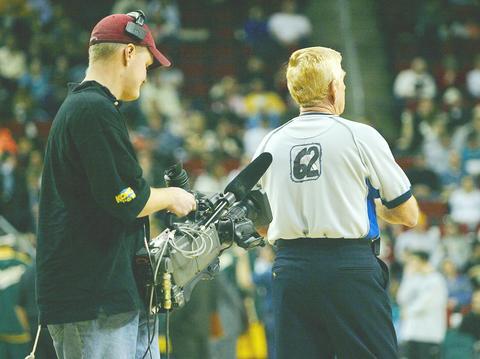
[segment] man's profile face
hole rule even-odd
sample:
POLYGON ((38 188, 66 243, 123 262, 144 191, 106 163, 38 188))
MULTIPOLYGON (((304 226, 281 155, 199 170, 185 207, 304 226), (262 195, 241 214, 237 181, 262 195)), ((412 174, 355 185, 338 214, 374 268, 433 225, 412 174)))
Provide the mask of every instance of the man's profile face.
POLYGON ((140 88, 145 83, 147 76, 147 69, 153 62, 153 57, 149 50, 145 47, 139 46, 135 46, 134 54, 128 59, 128 65, 124 74, 125 78, 124 79, 123 93, 120 99, 124 101, 132 101, 138 99, 140 95, 140 88))

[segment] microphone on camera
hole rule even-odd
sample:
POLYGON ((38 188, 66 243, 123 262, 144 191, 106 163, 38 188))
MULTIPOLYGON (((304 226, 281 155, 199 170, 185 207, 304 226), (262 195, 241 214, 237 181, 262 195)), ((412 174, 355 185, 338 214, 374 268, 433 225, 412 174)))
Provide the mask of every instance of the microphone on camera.
POLYGON ((236 200, 239 201, 243 200, 250 192, 267 170, 272 162, 272 155, 268 152, 264 152, 257 157, 238 174, 225 188, 224 193, 230 193, 234 194, 236 200))

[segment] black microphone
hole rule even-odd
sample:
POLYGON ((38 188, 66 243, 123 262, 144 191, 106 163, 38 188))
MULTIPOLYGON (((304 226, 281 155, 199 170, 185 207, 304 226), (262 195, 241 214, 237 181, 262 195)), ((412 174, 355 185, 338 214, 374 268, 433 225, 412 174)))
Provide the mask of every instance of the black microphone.
POLYGON ((257 157, 236 176, 225 188, 224 193, 230 193, 234 194, 236 200, 239 201, 243 200, 257 183, 267 170, 271 164, 273 159, 271 154, 267 152, 263 152, 257 157))

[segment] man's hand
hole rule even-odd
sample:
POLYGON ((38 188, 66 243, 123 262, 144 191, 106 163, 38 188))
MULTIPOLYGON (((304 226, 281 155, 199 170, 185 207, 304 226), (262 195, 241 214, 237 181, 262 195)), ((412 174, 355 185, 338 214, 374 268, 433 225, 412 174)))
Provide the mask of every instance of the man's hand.
POLYGON ((196 202, 194 196, 190 193, 178 187, 169 187, 165 188, 151 188, 150 196, 145 206, 137 217, 147 216, 160 210, 167 210, 179 217, 185 216, 192 211, 196 209, 196 202))
POLYGON ((180 188, 176 187, 169 187, 165 189, 170 197, 170 202, 166 209, 170 212, 174 214, 179 217, 185 216, 192 211, 196 209, 196 204, 195 197, 190 193, 180 188))

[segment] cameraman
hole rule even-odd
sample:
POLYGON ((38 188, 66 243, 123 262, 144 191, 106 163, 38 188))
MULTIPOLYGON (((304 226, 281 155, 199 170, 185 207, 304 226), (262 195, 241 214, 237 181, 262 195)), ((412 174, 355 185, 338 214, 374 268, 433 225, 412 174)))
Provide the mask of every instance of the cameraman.
POLYGON ((120 112, 121 101, 133 101, 139 97, 141 87, 146 81, 147 70, 160 66, 170 66, 169 60, 157 50, 150 30, 144 23, 143 12, 107 16, 94 27, 90 40, 88 69, 83 83, 70 85, 69 93, 54 119, 47 144, 41 190, 38 236, 37 271, 37 293, 41 325, 48 325, 59 358, 141 358, 150 349, 149 357, 159 358, 157 331, 147 319, 134 277, 133 264, 135 253, 149 237, 148 215, 165 209, 179 216, 184 216, 197 207, 193 195, 179 188, 150 188, 144 179, 127 131, 126 120, 120 112))
POLYGON ((255 153, 270 152, 274 158, 272 164, 260 181, 270 200, 273 217, 268 229, 267 239, 277 246, 277 254, 273 268, 273 304, 275 327, 275 347, 277 358, 358 358, 397 358, 397 346, 387 291, 388 273, 386 265, 375 256, 374 244, 379 242, 378 215, 388 222, 414 226, 417 220, 418 210, 415 198, 411 194, 409 181, 394 159, 386 142, 380 134, 370 126, 340 118, 345 106, 345 72, 341 66, 341 55, 336 50, 320 47, 300 49, 291 55, 286 73, 289 92, 300 107, 301 114, 266 136, 255 153), (375 200, 378 196, 382 201, 375 210, 375 200))

